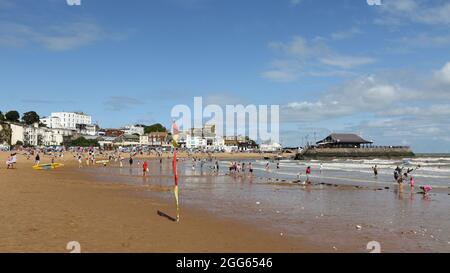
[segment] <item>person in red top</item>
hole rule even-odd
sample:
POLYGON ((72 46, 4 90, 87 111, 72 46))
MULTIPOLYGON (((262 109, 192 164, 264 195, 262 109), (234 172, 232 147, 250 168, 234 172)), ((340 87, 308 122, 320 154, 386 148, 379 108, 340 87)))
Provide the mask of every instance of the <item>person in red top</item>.
POLYGON ((146 177, 148 172, 148 164, 146 160, 143 165, 143 176, 146 177))
POLYGON ((309 165, 306 170, 307 182, 311 181, 310 180, 309 178, 311 174, 311 168, 309 165))

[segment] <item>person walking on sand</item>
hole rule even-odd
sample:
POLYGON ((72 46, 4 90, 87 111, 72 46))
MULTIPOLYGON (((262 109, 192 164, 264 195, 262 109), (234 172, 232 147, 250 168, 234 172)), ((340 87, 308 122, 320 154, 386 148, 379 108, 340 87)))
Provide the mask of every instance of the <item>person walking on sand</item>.
POLYGON ((149 172, 148 164, 147 161, 144 161, 143 166, 143 176, 146 177, 148 172, 149 172))
POLYGON ((35 158, 35 165, 39 165, 40 163, 40 156, 38 152, 35 158))
POLYGON ((123 157, 121 156, 119 156, 119 162, 120 168, 123 168, 123 157))
POLYGON ((130 155, 129 161, 130 169, 132 167, 133 163, 133 159, 130 155))
POLYGON ((82 168, 82 157, 80 153, 78 156, 79 169, 80 168, 82 168))

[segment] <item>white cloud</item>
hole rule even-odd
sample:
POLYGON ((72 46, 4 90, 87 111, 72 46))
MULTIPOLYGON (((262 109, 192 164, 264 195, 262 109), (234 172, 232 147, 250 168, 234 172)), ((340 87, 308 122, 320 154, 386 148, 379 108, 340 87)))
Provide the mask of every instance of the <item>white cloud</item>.
POLYGON ((378 75, 359 77, 340 86, 325 92, 315 100, 290 102, 281 107, 280 121, 286 123, 322 126, 326 124, 329 129, 358 132, 363 134, 369 138, 376 140, 379 145, 394 145, 408 142, 421 151, 428 151, 432 149, 441 152, 439 145, 447 141, 450 134, 450 76, 450 61, 441 68, 422 77, 415 77, 413 73, 406 77, 414 80, 406 81, 402 80, 406 75, 404 71, 392 71, 378 75), (433 139, 436 143, 431 147, 426 145, 425 139, 433 139), (349 120, 343 129, 342 120, 349 120), (395 143, 401 139, 402 143, 395 143))
POLYGON ((376 23, 388 25, 397 24, 401 24, 406 21, 410 21, 418 23, 433 25, 441 24, 446 25, 450 25, 450 3, 443 3, 443 1, 430 1, 408 0, 385 0, 380 9, 384 14, 384 17, 376 19, 376 23))
POLYGON ((143 104, 144 103, 142 99, 138 99, 133 97, 123 96, 112 96, 108 98, 107 99, 104 103, 107 109, 107 110, 116 111, 121 111, 135 107, 143 104))
POLYGON ((281 108, 282 110, 282 119, 285 121, 296 121, 319 120, 333 118, 337 118, 364 112, 368 113, 381 112, 395 106, 396 102, 405 99, 411 98, 416 96, 415 92, 406 88, 382 81, 373 76, 365 76, 351 81, 344 85, 329 91, 322 96, 315 102, 302 101, 298 102, 292 102, 281 108))
POLYGON ((308 40, 299 36, 294 36, 291 41, 286 43, 280 42, 275 42, 269 43, 269 47, 282 56, 273 61, 270 68, 262 73, 262 77, 270 80, 282 82, 288 82, 297 80, 301 75, 318 76, 329 76, 350 74, 348 70, 357 67, 374 63, 376 59, 365 56, 344 55, 336 52, 326 45, 324 39, 318 39, 308 40), (335 70, 337 68, 342 70, 335 70))
POLYGON ((396 46, 399 49, 396 51, 407 51, 411 49, 420 48, 435 48, 446 47, 450 46, 450 33, 439 34, 423 33, 419 33, 419 34, 407 36, 400 37, 399 39, 395 40, 396 46))
POLYGON ((17 47, 21 47, 36 44, 50 50, 61 51, 73 49, 80 47, 89 45, 97 41, 108 39, 117 39, 121 37, 114 34, 108 33, 98 25, 96 23, 88 21, 80 21, 68 23, 60 25, 55 25, 43 27, 38 27, 17 23, 2 21, 4 22, 0 22, 0 46, 17 47))
POLYGON ((403 13, 408 12, 406 13, 414 12, 418 7, 418 3, 414 0, 386 0, 388 1, 384 1, 383 6, 388 10, 391 12, 401 12, 403 13))
POLYGON ((269 70, 271 71, 266 71, 262 73, 262 77, 275 82, 290 82, 294 81, 298 79, 298 74, 297 76, 295 72, 284 71, 280 70, 269 70))
POLYGON ((39 33, 35 33, 35 41, 47 48, 53 50, 66 50, 83 46, 88 45, 102 38, 105 34, 99 26, 95 24, 84 22, 80 22, 74 23, 64 26, 52 27, 48 31, 39 33))
POLYGON ((325 58, 320 58, 320 61, 324 64, 332 66, 336 66, 341 68, 348 69, 355 67, 374 63, 376 60, 372 58, 366 57, 345 56, 335 55, 331 55, 333 56, 323 57, 325 58))
POLYGON ((352 27, 351 29, 343 31, 336 32, 331 34, 331 38, 335 40, 341 40, 350 38, 363 33, 358 27, 352 27))
POLYGON ((447 62, 441 70, 435 72, 435 79, 437 82, 438 83, 450 86, 450 62, 447 62))

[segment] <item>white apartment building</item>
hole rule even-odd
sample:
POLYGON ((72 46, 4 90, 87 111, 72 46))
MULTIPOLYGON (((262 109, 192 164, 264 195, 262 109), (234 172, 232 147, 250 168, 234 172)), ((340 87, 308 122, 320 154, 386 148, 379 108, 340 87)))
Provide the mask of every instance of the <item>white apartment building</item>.
POLYGON ((96 135, 96 127, 92 123, 92 117, 83 113, 79 112, 53 112, 49 117, 43 118, 39 121, 47 126, 47 128, 56 129, 66 129, 75 130, 79 133, 83 135, 89 135, 93 136, 96 135))
POLYGON ((58 128, 71 129, 75 130, 78 124, 92 125, 92 117, 87 115, 83 113, 73 112, 53 112, 50 116, 46 118, 42 118, 41 121, 44 124, 49 128, 58 128))
POLYGON ((73 130, 65 129, 55 129, 43 127, 39 127, 37 123, 33 125, 26 125, 10 123, 11 131, 11 144, 14 145, 21 141, 24 145, 39 146, 58 146, 62 144, 65 137, 69 137, 73 135, 73 130))
POLYGON ((40 128, 43 129, 40 133, 43 135, 42 140, 42 145, 47 146, 58 146, 62 144, 64 140, 65 137, 70 137, 73 135, 73 131, 68 129, 56 129, 40 128))

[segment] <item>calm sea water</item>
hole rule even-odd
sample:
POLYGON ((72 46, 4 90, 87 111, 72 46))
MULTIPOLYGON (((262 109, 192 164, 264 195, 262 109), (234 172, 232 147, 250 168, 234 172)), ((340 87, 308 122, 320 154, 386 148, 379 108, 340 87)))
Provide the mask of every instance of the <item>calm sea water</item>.
MULTIPOLYGON (((404 251, 411 252, 450 252, 450 157, 419 157, 414 159, 394 160, 375 159, 368 160, 293 161, 283 159, 278 170, 275 162, 271 162, 269 172, 265 168, 267 161, 252 161, 255 174, 243 173, 235 175, 228 175, 229 161, 220 161, 220 171, 218 175, 212 170, 213 162, 206 162, 203 166, 198 162, 194 163, 190 160, 179 160, 179 170, 182 206, 191 206, 205 210, 220 217, 236 219, 273 233, 305 239, 334 251, 357 251, 366 252, 366 246, 369 241, 378 241, 386 252, 404 251), (421 166, 413 175, 418 185, 430 184, 434 188, 431 195, 425 198, 405 185, 404 189, 401 193, 393 179, 393 170, 397 165, 411 168, 421 166), (303 181, 306 166, 311 166, 313 171, 311 178, 314 186, 303 186, 291 182, 297 179, 299 173, 303 181), (376 179, 371 172, 374 165, 378 166, 380 174, 376 179), (322 183, 333 184, 328 186, 322 183)), ((103 181, 132 184, 156 184, 169 186, 173 184, 171 162, 167 160, 161 164, 157 161, 150 161, 150 177, 144 180, 141 176, 141 169, 137 164, 132 168, 119 168, 114 164, 106 168, 94 168, 84 170, 101 175, 103 181)), ((166 198, 173 198, 171 193, 156 193, 143 191, 142 195, 156 195, 166 198)))

